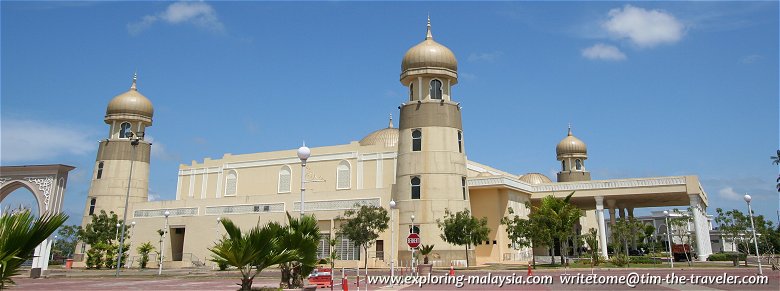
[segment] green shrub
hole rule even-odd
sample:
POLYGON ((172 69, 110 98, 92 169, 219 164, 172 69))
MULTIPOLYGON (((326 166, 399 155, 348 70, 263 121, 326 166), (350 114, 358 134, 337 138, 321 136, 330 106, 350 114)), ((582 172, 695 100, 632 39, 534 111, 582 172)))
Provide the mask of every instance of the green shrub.
POLYGON ((147 266, 149 259, 149 254, 152 250, 156 249, 151 244, 151 243, 147 241, 139 246, 137 250, 140 255, 139 265, 141 269, 145 269, 147 266))
POLYGON ((657 260, 651 257, 647 256, 631 256, 630 259, 630 263, 635 264, 653 264, 657 263, 657 260))
POLYGON ((618 254, 612 256, 609 261, 614 265, 618 267, 621 267, 628 264, 630 259, 629 258, 629 257, 624 254, 618 254))
POLYGON ((87 253, 87 258, 86 262, 87 268, 91 269, 94 268, 99 269, 103 267, 103 250, 99 244, 91 246, 87 253))
POLYGON ((746 255, 743 253, 728 252, 730 253, 721 252, 723 253, 715 253, 710 255, 707 259, 709 261, 733 261, 735 256, 738 256, 738 260, 742 261, 746 259, 746 255))

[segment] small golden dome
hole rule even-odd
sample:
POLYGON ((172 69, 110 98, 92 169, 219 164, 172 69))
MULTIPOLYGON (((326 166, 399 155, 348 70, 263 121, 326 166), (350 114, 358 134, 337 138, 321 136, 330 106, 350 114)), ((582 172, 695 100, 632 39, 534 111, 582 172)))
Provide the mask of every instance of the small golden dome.
POLYGON ((402 80, 409 76, 424 73, 430 73, 447 75, 453 77, 457 82, 457 69, 458 65, 454 53, 447 47, 433 40, 431 32, 430 20, 428 20, 426 39, 408 50, 403 58, 401 67, 402 71, 401 78, 402 80))
POLYGON ((384 147, 396 147, 398 143, 399 135, 399 130, 393 126, 392 115, 391 115, 388 127, 386 128, 375 131, 369 134, 359 141, 360 146, 379 145, 384 145, 384 147))
POLYGON ((533 185, 540 184, 552 183, 552 180, 546 176, 540 173, 529 173, 519 177, 519 180, 533 185))
POLYGON ((556 153, 559 158, 564 155, 579 156, 587 156, 587 148, 584 142, 572 135, 571 127, 569 127, 568 133, 567 137, 560 141, 556 147, 556 153))
POLYGON ((122 119, 139 120, 144 121, 150 124, 153 116, 154 110, 151 101, 139 92, 137 91, 136 82, 137 78, 135 75, 130 90, 114 97, 108 104, 106 112, 106 120, 113 119, 122 119))

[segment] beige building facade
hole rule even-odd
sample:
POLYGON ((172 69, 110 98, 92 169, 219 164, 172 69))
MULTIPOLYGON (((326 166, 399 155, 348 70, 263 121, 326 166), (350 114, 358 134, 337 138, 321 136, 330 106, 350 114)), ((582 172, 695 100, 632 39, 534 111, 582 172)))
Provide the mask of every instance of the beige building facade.
MULTIPOLYGON (((587 148, 570 130, 556 147, 556 157, 562 167, 555 182, 539 173, 516 175, 467 159, 466 135, 462 125, 469 117, 463 118, 458 97, 451 94, 451 87, 458 84, 457 61, 453 51, 433 40, 429 21, 425 39, 407 51, 402 61, 400 83, 408 89, 409 96, 399 108, 399 125, 395 126, 391 117, 388 126, 346 144, 313 148, 306 164, 304 209, 318 218, 322 238, 319 252, 324 258, 330 251, 325 239, 332 237, 340 239, 336 249, 342 259, 337 265, 351 268, 368 255, 370 267, 389 267, 391 255, 402 265, 407 265, 411 254, 405 239, 410 232, 418 231, 423 243, 435 245, 431 260, 440 267, 466 260, 466 248, 443 243, 436 221, 444 216, 445 210, 459 211, 467 208, 477 217, 486 217, 491 231, 488 240, 468 249, 470 264, 528 261, 533 250, 514 248, 500 222, 511 207, 520 216, 527 216, 526 203, 537 203, 543 196, 552 195, 562 197, 576 190, 572 201, 586 213, 579 226, 583 233, 592 228, 599 230, 603 252, 606 257, 606 223, 614 223, 617 213, 625 213, 621 217, 633 216, 634 208, 672 206, 692 206, 696 235, 703 242, 696 245, 701 260, 711 253, 706 218, 707 197, 696 176, 683 176, 601 180, 593 180, 585 167, 587 148), (373 247, 365 254, 345 238, 338 237, 339 215, 357 205, 373 205, 388 208, 394 218, 389 229, 381 234, 373 247), (391 200, 397 203, 395 210, 388 207, 391 200)), ((166 266, 212 265, 208 249, 224 232, 217 220, 227 217, 245 228, 271 221, 285 222, 287 212, 295 215, 301 208, 300 190, 302 167, 295 149, 280 151, 233 155, 228 153, 219 159, 206 159, 179 166, 175 200, 149 202, 147 191, 151 144, 143 140, 134 146, 126 131, 142 132, 152 124, 153 109, 150 101, 138 92, 134 81, 130 90, 116 97, 110 102, 105 119, 110 129, 108 138, 100 143, 92 184, 85 206, 84 223, 88 222, 89 215, 103 209, 123 214, 124 196, 130 188, 128 222, 133 221, 130 241, 133 247, 145 242, 159 243, 158 229, 167 228, 168 234, 162 242, 166 266), (131 160, 134 165, 129 183, 131 160)))

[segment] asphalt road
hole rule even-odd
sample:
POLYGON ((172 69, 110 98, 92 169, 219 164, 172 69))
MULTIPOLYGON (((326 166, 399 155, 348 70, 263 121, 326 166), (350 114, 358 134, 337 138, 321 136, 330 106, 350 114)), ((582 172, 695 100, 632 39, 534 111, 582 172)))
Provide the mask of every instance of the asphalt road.
MULTIPOLYGON (((565 271, 561 270, 545 270, 535 271, 533 276, 540 278, 549 276, 553 283, 525 285, 510 284, 499 287, 496 280, 513 274, 523 278, 514 280, 526 280, 526 271, 481 270, 477 271, 456 271, 455 277, 462 276, 464 285, 459 289, 470 290, 776 290, 780 290, 780 272, 765 270, 767 284, 738 285, 734 284, 682 284, 669 284, 665 282, 641 284, 639 281, 634 289, 624 283, 604 284, 562 284, 560 276, 582 274, 584 278, 590 275, 591 271, 587 269, 565 271), (491 277, 474 277, 483 278, 483 282, 475 281, 469 285, 467 281, 469 276, 486 276, 490 271, 491 277)), ((238 290, 239 276, 223 277, 224 273, 218 277, 209 275, 189 277, 177 276, 166 277, 148 276, 126 276, 118 278, 95 275, 91 276, 61 277, 32 279, 20 277, 14 278, 17 284, 13 289, 20 290, 238 290)), ((597 270, 593 272, 598 276, 610 276, 615 279, 635 272, 638 276, 666 278, 673 272, 677 281, 684 277, 689 280, 692 276, 710 276, 714 279, 724 274, 738 277, 755 275, 756 269, 712 268, 692 270, 642 269, 597 270)), ((389 290, 447 290, 458 289, 455 284, 410 284, 391 286, 387 284, 375 284, 366 286, 365 278, 361 278, 360 289, 355 284, 354 274, 349 280, 349 290, 389 290)), ((254 282, 254 287, 267 286, 278 286, 278 277, 257 277, 254 282)), ((437 270, 432 276, 445 276, 447 271, 437 270)), ((372 274, 385 274, 388 272, 372 271, 372 274)), ((342 290, 339 284, 333 290, 342 290)), ((263 275, 275 275, 274 271, 263 275)))

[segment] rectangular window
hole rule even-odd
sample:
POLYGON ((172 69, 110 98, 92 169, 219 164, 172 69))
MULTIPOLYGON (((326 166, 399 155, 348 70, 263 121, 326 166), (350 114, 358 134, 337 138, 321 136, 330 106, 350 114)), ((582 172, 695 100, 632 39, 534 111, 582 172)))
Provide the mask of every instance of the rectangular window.
POLYGON ((457 139, 459 151, 461 153, 463 153, 462 144, 462 132, 460 131, 458 131, 457 135, 457 139))
POLYGON ((100 163, 99 161, 98 168, 96 178, 97 179, 101 179, 104 167, 104 163, 102 160, 100 163))
POLYGON ((421 193, 421 185, 420 187, 421 182, 419 177, 412 177, 411 180, 411 199, 420 199, 421 193))
POLYGON ((95 210, 96 204, 96 198, 92 198, 90 201, 89 211, 89 215, 93 215, 95 210))
POLYGON ((383 240, 377 240, 376 243, 376 258, 384 261, 384 249, 383 240))
POLYGON ((338 257, 342 260, 360 260, 360 248, 356 246, 353 242, 344 236, 338 236, 337 239, 336 250, 338 257))
POLYGON ((321 233, 320 235, 320 239, 318 243, 317 252, 317 258, 319 259, 328 258, 330 255, 331 249, 330 251, 330 246, 329 242, 330 236, 328 233, 321 233))
POLYGON ((463 200, 467 200, 466 193, 467 192, 466 185, 466 177, 462 177, 462 192, 463 200))

